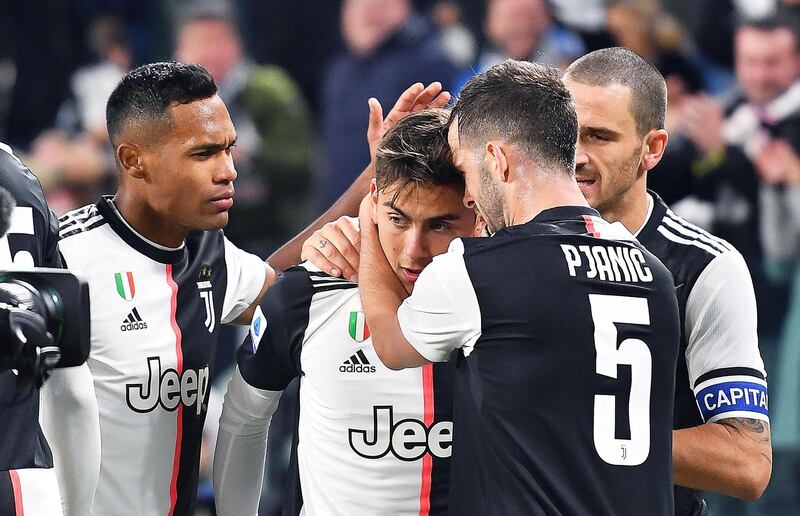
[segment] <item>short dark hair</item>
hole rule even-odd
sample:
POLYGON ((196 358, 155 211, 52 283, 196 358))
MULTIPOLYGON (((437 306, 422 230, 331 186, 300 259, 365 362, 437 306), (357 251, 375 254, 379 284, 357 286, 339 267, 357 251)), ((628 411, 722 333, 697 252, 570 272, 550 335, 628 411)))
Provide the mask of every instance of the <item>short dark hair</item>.
POLYGON ((429 109, 407 115, 395 124, 385 135, 379 146, 376 161, 376 185, 379 191, 398 184, 398 192, 407 185, 441 186, 454 186, 464 189, 464 179, 453 163, 450 149, 447 141, 448 111, 441 109, 429 109))
POLYGON ((631 93, 630 111, 634 119, 639 136, 643 136, 652 129, 663 129, 667 105, 667 90, 664 78, 655 67, 633 51, 622 47, 613 47, 594 51, 573 62, 566 70, 565 79, 583 84, 598 86, 619 85, 630 89, 631 93))
POLYGON ((200 65, 171 62, 160 62, 141 66, 127 73, 121 80, 112 93, 107 103, 106 114, 107 129, 113 145, 116 139, 126 126, 134 122, 148 120, 172 121, 167 110, 173 103, 186 104, 211 97, 217 93, 217 87, 208 71, 200 65))
POLYGON ((558 69, 528 62, 509 59, 470 79, 464 87, 451 113, 451 122, 458 116, 459 140, 470 145, 482 145, 492 138, 499 137, 512 144, 522 147, 537 164, 562 169, 570 175, 574 174, 575 150, 577 139, 577 119, 573 101, 561 79, 561 74, 558 69))

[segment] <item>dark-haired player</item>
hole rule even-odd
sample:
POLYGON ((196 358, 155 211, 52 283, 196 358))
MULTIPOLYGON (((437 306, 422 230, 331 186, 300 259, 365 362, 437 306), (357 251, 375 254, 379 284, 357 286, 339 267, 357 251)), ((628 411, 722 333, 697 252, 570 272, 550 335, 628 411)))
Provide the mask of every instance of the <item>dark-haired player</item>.
MULTIPOLYGON (((143 515, 192 514, 196 494, 201 433, 205 417, 209 375, 220 323, 248 323, 262 294, 276 273, 258 258, 237 249, 221 232, 233 201, 235 173, 231 153, 237 134, 210 74, 200 66, 175 63, 155 63, 129 71, 112 94, 107 104, 107 123, 119 170, 119 188, 115 195, 70 213, 61 218, 60 245, 67 266, 88 281, 92 300, 92 348, 87 367, 70 370, 52 379, 46 390, 48 425, 67 514, 132 514, 143 515), (81 419, 77 426, 61 424, 61 418, 81 419), (92 453, 99 442, 100 454, 92 453)), ((295 255, 277 256, 275 264, 292 263, 295 255)), ((346 198, 338 214, 354 204, 346 198)))
POLYGON ((587 204, 575 180, 575 148, 578 126, 573 103, 556 70, 529 63, 507 61, 469 80, 452 112, 448 136, 455 164, 466 175, 465 205, 475 205, 495 235, 481 239, 457 239, 421 273, 410 298, 395 277, 378 244, 376 230, 362 202, 360 292, 377 354, 389 368, 408 368, 447 360, 454 349, 459 352, 455 389, 453 457, 451 461, 450 513, 459 515, 560 514, 672 514, 672 411, 679 332, 678 308, 668 270, 641 246, 621 224, 608 224, 587 204))
POLYGON ((595 51, 574 62, 566 71, 565 84, 575 100, 580 132, 578 151, 577 178, 586 199, 609 221, 621 221, 649 251, 658 257, 672 273, 681 314, 681 347, 677 366, 673 450, 676 515, 699 515, 708 513, 700 490, 710 490, 750 500, 760 497, 771 475, 771 450, 767 401, 766 371, 758 349, 755 298, 750 274, 740 253, 725 241, 684 220, 671 211, 657 195, 646 188, 647 176, 662 157, 668 138, 663 128, 666 108, 666 84, 659 72, 634 52, 620 47, 595 51))
MULTIPOLYGON (((258 507, 268 428, 282 391, 295 377, 300 376, 299 418, 292 461, 292 481, 284 501, 284 515, 419 515, 448 514, 447 488, 453 430, 452 415, 453 364, 429 365, 421 369, 394 372, 383 365, 374 352, 356 284, 324 273, 309 263, 285 271, 266 294, 238 356, 239 365, 226 395, 214 464, 216 503, 220 515, 254 514, 258 507)), ((375 181, 371 190, 371 218, 378 225, 381 250, 391 262, 393 272, 406 291, 411 292, 421 271, 457 237, 470 236, 476 231, 475 211, 463 205, 464 179, 453 166, 446 138, 447 112, 429 109, 403 118, 387 133, 378 150, 375 181)))

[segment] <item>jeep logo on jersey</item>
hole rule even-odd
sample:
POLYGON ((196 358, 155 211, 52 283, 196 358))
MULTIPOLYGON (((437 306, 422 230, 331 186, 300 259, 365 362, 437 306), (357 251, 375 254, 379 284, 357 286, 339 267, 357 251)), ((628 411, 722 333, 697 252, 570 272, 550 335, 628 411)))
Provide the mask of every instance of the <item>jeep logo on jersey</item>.
POLYGON ((121 298, 127 301, 131 301, 135 295, 135 285, 132 272, 128 271, 129 272, 119 272, 115 273, 115 281, 117 292, 121 298))
POLYGON ((209 381, 209 366, 199 370, 187 369, 180 376, 175 369, 167 368, 162 373, 160 357, 155 356, 147 358, 149 374, 147 382, 143 384, 132 383, 126 385, 126 396, 128 406, 137 413, 145 413, 153 411, 158 405, 168 411, 174 411, 180 403, 187 407, 196 406, 195 412, 198 416, 206 408, 204 403, 209 381))
POLYGON ((360 311, 350 311, 349 322, 348 328, 349 334, 356 342, 362 342, 371 336, 366 322, 364 313, 360 311))
POLYGON ((420 459, 426 452, 438 458, 449 458, 452 453, 452 434, 453 426, 451 421, 440 421, 428 429, 422 421, 409 418, 393 423, 393 406, 375 406, 373 410, 374 420, 371 430, 349 429, 349 441, 351 449, 360 456, 369 459, 378 459, 390 452, 399 459, 405 461, 412 461, 420 459), (371 433, 371 440, 367 435, 371 433))

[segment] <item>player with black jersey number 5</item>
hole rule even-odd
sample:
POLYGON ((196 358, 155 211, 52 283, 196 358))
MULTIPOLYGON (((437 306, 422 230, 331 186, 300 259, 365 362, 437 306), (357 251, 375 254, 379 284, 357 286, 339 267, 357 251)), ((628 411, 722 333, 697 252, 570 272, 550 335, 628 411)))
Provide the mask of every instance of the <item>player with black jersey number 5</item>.
POLYGON ((469 80, 451 114, 448 138, 456 167, 465 174, 465 205, 477 207, 494 235, 490 238, 458 238, 422 272, 410 297, 395 277, 382 252, 365 201, 360 214, 361 235, 360 294, 378 357, 390 368, 401 369, 447 360, 454 349, 459 351, 455 388, 453 457, 451 461, 450 512, 461 515, 556 514, 672 514, 672 414, 675 366, 679 340, 679 316, 670 273, 620 224, 610 224, 589 207, 575 180, 575 149, 578 127, 574 106, 557 70, 530 63, 508 60, 469 80))

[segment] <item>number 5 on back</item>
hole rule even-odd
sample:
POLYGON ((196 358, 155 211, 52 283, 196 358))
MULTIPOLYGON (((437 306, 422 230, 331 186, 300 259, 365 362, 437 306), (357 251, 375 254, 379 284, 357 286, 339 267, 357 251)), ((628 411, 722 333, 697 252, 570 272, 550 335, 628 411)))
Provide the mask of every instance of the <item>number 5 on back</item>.
POLYGON ((648 458, 650 447, 650 401, 652 370, 652 358, 648 347, 641 339, 627 338, 617 348, 617 330, 615 323, 650 325, 648 302, 645 298, 590 294, 590 305, 595 328, 594 337, 596 352, 596 373, 616 379, 619 365, 629 365, 631 369, 631 382, 628 414, 630 425, 630 439, 619 439, 615 437, 616 424, 615 395, 595 395, 593 432, 594 444, 599 456, 606 462, 613 465, 634 466, 642 464, 648 458))

